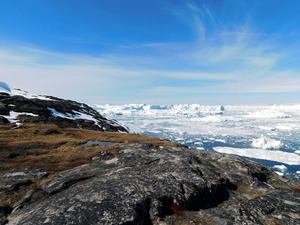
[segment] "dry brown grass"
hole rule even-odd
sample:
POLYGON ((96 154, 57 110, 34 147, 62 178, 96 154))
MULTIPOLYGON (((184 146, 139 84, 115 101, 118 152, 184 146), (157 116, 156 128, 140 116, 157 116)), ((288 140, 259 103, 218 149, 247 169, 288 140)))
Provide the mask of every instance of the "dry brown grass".
POLYGON ((118 144, 106 146, 99 146, 95 145, 87 146, 82 146, 85 142, 98 140, 104 142, 127 143, 135 142, 140 143, 151 143, 158 146, 182 146, 182 145, 163 140, 156 138, 135 134, 112 132, 103 132, 90 130, 71 128, 61 128, 55 125, 35 124, 24 124, 22 128, 16 129, 11 129, 13 125, 0 125, 0 170, 5 170, 29 166, 34 169, 38 168, 42 168, 48 171, 59 171, 70 168, 90 162, 91 162, 92 158, 104 151, 108 151, 114 154, 118 154, 119 148, 118 144))

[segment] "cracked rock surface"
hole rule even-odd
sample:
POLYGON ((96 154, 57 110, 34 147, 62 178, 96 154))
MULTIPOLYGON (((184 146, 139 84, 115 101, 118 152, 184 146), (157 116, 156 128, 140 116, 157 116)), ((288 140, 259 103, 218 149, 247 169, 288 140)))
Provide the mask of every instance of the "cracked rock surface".
POLYGON ((38 224, 57 225, 86 224, 300 224, 300 205, 299 180, 279 176, 267 168, 259 164, 239 157, 204 151, 200 151, 181 147, 159 147, 149 144, 122 144, 119 154, 112 156, 105 160, 101 159, 93 162, 60 172, 54 176, 47 177, 34 188, 30 194, 34 196, 35 192, 39 192, 41 197, 31 201, 23 207, 12 209, 8 213, 0 210, 0 221, 6 221, 8 225, 19 224, 34 225, 38 224))

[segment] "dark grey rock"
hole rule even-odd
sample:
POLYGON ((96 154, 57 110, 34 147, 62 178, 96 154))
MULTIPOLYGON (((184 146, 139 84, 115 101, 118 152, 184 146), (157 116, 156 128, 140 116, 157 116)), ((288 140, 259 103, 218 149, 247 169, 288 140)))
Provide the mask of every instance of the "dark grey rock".
MULTIPOLYGON (((0 115, 9 115, 9 109, 7 105, 2 103, 1 101, 0 104, 0 115)), ((10 95, 5 95, 6 97, 10 95)))
POLYGON ((58 179, 51 180, 45 183, 41 188, 49 194, 53 194, 58 192, 78 182, 89 179, 92 176, 83 176, 76 174, 68 176, 57 178, 58 179))
POLYGON ((14 204, 13 209, 12 213, 13 212, 17 210, 20 209, 26 205, 26 203, 30 201, 34 193, 34 191, 33 190, 29 190, 26 194, 21 200, 14 204))
POLYGON ((211 224, 237 224, 235 225, 244 224, 250 225, 269 224, 283 224, 296 225, 300 224, 300 193, 296 192, 276 191, 261 197, 258 197, 249 201, 238 206, 221 207, 209 209, 204 212, 205 217, 210 217, 211 221, 210 220, 211 224))
MULTIPOLYGON (((288 183, 269 169, 257 163, 234 156, 176 147, 156 147, 152 145, 132 144, 124 144, 119 154, 108 160, 100 160, 65 171, 58 173, 59 177, 44 184, 43 189, 53 194, 41 201, 37 201, 12 213, 9 217, 9 225, 18 224, 24 224, 28 225, 43 224, 67 225, 72 224, 155 224, 164 220, 168 224, 169 219, 177 214, 182 217, 173 217, 186 222, 180 224, 185 224, 190 221, 185 219, 184 212, 194 212, 195 218, 201 219, 202 212, 211 218, 212 224, 269 224, 263 222, 264 218, 268 221, 284 218, 285 224, 294 224, 298 222, 299 202, 299 192, 278 192, 272 185, 282 183, 288 187, 288 183), (225 207, 217 207, 221 203, 225 203, 233 200, 235 204, 225 207), (81 179, 89 177, 86 181, 71 185, 81 179), (199 215, 195 212, 199 211, 199 215)), ((293 180, 293 184, 299 185, 299 181, 293 180)))
POLYGON ((92 160, 97 160, 110 159, 114 157, 112 153, 110 151, 106 150, 105 150, 101 152, 100 153, 100 154, 93 157, 92 160))
POLYGON ((10 173, 0 174, 0 195, 2 191, 3 192, 10 192, 19 190, 19 188, 23 186, 27 186, 31 184, 35 181, 40 180, 48 175, 48 173, 44 171, 39 169, 37 170, 31 170, 27 168, 22 169, 24 170, 20 169, 18 170, 10 173))
POLYGON ((9 120, 2 116, 0 116, 0 124, 5 124, 9 123, 9 120))
POLYGON ((7 224, 8 221, 5 216, 0 216, 0 225, 4 225, 7 224))
POLYGON ((7 215, 7 214, 11 213, 11 208, 10 208, 6 206, 7 207, 0 206, 0 225, 8 224, 7 223, 8 221, 6 217, 7 215))

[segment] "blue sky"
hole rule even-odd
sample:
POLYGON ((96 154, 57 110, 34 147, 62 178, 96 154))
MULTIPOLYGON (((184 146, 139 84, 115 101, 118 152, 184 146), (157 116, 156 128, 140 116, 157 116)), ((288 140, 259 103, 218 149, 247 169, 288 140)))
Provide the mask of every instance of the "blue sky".
POLYGON ((38 94, 52 95, 88 103, 111 104, 136 103, 163 104, 190 103, 209 104, 300 103, 300 12, 300 0, 189 0, 84 0, 0 0, 0 79, 10 85, 38 94))

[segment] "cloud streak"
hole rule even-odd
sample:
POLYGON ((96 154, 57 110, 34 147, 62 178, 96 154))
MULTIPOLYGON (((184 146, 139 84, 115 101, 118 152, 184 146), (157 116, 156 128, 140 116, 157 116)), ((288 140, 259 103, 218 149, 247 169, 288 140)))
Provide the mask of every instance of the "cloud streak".
MULTIPOLYGON (((265 53, 265 47, 247 47, 244 42, 220 48, 213 46, 204 48, 209 53, 204 56, 196 51, 191 51, 185 58, 188 67, 190 57, 202 61, 192 70, 184 68, 179 71, 168 69, 143 68, 132 66, 136 60, 136 56, 126 57, 126 67, 115 62, 121 62, 125 56, 119 55, 104 57, 93 57, 86 55, 74 55, 43 51, 38 49, 23 48, 19 51, 2 51, 0 55, 0 66, 1 80, 21 88, 40 94, 56 95, 68 98, 75 98, 82 101, 105 103, 112 102, 137 101, 141 99, 153 101, 154 96, 159 102, 161 98, 168 99, 170 103, 176 103, 176 96, 185 96, 186 100, 207 94, 249 93, 296 92, 300 90, 300 82, 295 71, 291 70, 277 70, 273 69, 282 56, 274 53, 265 53), (192 81, 195 85, 184 86, 180 79, 192 81), (209 67, 200 69, 204 65, 209 67), (227 68, 229 63, 233 65, 227 68)), ((149 60, 164 62, 163 56, 158 59, 147 56, 149 60)), ((181 54, 173 57, 182 57, 181 54)))

